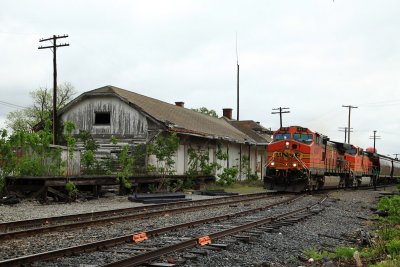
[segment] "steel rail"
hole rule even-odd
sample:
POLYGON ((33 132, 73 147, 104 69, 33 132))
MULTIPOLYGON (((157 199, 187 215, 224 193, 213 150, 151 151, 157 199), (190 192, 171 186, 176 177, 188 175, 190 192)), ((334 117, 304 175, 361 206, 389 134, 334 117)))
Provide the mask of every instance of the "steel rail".
POLYGON ((153 204, 147 206, 133 207, 117 209, 100 211, 59 216, 45 217, 34 219, 22 220, 16 221, 12 221, 0 223, 0 231, 7 231, 8 229, 12 229, 26 227, 30 227, 40 225, 49 225, 54 223, 72 221, 76 221, 90 219, 90 220, 96 217, 100 217, 119 214, 124 213, 137 212, 176 206, 185 206, 195 203, 203 203, 212 202, 218 200, 236 199, 260 196, 269 196, 273 194, 263 192, 262 193, 244 194, 246 195, 226 196, 217 198, 198 200, 190 202, 173 203, 153 204))
MULTIPOLYGON (((6 240, 19 237, 24 237, 46 233, 63 230, 80 228, 88 226, 100 224, 104 224, 110 222, 118 222, 135 219, 140 219, 154 217, 174 213, 178 213, 184 211, 190 211, 203 209, 216 206, 227 205, 236 203, 241 202, 247 202, 262 199, 271 195, 258 195, 248 198, 240 199, 236 199, 229 201, 220 202, 212 201, 207 201, 212 203, 197 205, 192 205, 188 206, 169 209, 160 210, 149 212, 131 214, 127 214, 119 216, 112 216, 93 219, 89 221, 80 221, 72 223, 55 225, 48 226, 44 227, 21 230, 3 233, 0 233, 0 240, 6 240)), ((143 206, 141 209, 143 210, 143 206)))
MULTIPOLYGON (((48 260, 64 256, 81 254, 79 253, 94 251, 103 248, 115 246, 123 243, 132 241, 132 234, 123 236, 91 243, 55 250, 21 257, 0 261, 0 267, 7 266, 7 267, 20 266, 30 264, 36 261, 41 261, 48 260)), ((235 213, 231 213, 210 218, 170 226, 147 231, 146 232, 148 236, 155 236, 163 233, 182 228, 215 221, 219 221, 233 217, 239 216, 254 212, 271 208, 280 205, 292 202, 303 197, 304 195, 295 196, 286 200, 271 204, 265 206, 235 213)))
MULTIPOLYGON (((103 265, 103 267, 128 267, 140 265, 156 259, 166 254, 183 250, 194 247, 198 245, 198 240, 200 237, 195 238, 181 242, 155 250, 148 252, 143 253, 132 257, 109 264, 103 265)), ((220 238, 244 231, 263 225, 277 221, 281 220, 306 211, 310 211, 314 207, 318 205, 323 203, 328 197, 324 197, 323 199, 312 205, 304 208, 302 208, 279 215, 266 218, 252 222, 228 229, 209 234, 205 234, 212 240, 220 238)))

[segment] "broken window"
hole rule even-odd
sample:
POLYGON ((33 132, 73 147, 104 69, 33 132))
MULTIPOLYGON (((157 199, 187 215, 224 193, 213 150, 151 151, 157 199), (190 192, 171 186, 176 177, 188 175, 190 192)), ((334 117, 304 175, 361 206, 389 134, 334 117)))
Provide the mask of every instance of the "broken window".
POLYGON ((95 112, 95 125, 110 125, 110 112, 95 112))

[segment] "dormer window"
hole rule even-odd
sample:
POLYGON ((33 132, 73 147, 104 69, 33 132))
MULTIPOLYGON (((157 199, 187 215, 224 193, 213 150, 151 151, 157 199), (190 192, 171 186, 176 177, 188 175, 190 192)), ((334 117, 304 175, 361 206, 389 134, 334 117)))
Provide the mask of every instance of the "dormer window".
POLYGON ((94 125, 110 125, 110 112, 95 112, 95 120, 94 125))

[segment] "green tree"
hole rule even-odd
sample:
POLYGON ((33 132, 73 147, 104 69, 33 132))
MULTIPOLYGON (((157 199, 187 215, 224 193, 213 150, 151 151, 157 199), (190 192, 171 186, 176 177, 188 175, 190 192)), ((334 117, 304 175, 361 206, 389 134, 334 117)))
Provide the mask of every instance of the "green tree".
MULTIPOLYGON (((11 112, 7 115, 6 126, 14 131, 31 131, 34 126, 40 124, 40 123, 45 124, 46 121, 52 119, 53 108, 52 89, 41 87, 36 90, 29 93, 32 99, 32 105, 24 109, 11 112)), ((72 98, 75 93, 74 87, 70 83, 66 82, 59 85, 57 91, 57 103, 56 105, 58 111, 65 106, 72 98)))
POLYGON ((209 116, 218 118, 218 116, 215 110, 206 108, 207 107, 203 107, 199 108, 195 108, 191 110, 204 114, 205 114, 209 116))

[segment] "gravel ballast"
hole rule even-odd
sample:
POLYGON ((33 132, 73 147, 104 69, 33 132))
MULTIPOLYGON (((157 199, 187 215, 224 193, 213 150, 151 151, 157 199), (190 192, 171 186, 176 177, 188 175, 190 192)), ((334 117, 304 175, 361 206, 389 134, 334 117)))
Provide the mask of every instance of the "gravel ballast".
MULTIPOLYGON (((206 256, 199 256, 194 260, 187 260, 179 266, 267 266, 273 264, 272 266, 299 266, 305 264, 298 259, 304 256, 303 252, 307 249, 326 250, 333 250, 338 246, 346 246, 357 247, 357 241, 353 242, 355 234, 360 231, 370 231, 368 217, 372 218, 371 207, 376 207, 377 199, 380 195, 380 191, 364 190, 347 190, 330 193, 330 198, 326 201, 324 210, 319 213, 291 226, 284 226, 273 232, 265 232, 247 242, 240 241, 230 237, 214 241, 218 243, 229 243, 229 249, 216 252, 211 250, 206 256)), ((9 221, 48 216, 52 216, 129 207, 140 204, 129 202, 126 197, 114 197, 84 202, 67 204, 41 205, 35 202, 24 201, 14 206, 0 206, 0 211, 4 221, 9 221)), ((72 244, 76 244, 76 235, 81 236, 88 241, 102 239, 109 235, 122 235, 135 229, 139 229, 137 223, 111 225, 94 229, 83 229, 79 231, 69 232, 57 237, 63 240, 63 246, 68 245, 70 239, 72 244)), ((141 229, 149 229, 174 224, 185 220, 213 216, 227 211, 225 208, 217 211, 206 210, 195 214, 186 214, 158 219, 154 219, 138 222, 141 229)), ((33 251, 42 251, 49 248, 44 248, 36 238, 31 240, 16 242, 14 247, 2 248, 3 252, 1 258, 22 256, 24 250, 33 251), (9 252, 15 250, 13 254, 9 252)), ((189 252, 183 252, 168 256, 181 261, 189 252)), ((56 249, 59 243, 48 244, 56 249)), ((199 199, 205 197, 192 195, 199 199)), ((387 193, 392 189, 386 189, 387 193)))

